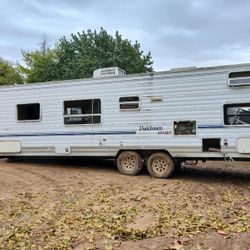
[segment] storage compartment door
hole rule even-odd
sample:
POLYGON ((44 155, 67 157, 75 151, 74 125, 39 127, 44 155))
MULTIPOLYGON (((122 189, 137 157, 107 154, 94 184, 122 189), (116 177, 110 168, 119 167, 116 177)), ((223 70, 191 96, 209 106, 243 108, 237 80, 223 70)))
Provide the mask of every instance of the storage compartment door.
POLYGON ((236 144, 238 153, 247 154, 249 154, 250 152, 250 138, 240 138, 238 139, 236 144))
POLYGON ((21 142, 19 141, 0 141, 0 154, 7 153, 20 153, 21 151, 21 142))

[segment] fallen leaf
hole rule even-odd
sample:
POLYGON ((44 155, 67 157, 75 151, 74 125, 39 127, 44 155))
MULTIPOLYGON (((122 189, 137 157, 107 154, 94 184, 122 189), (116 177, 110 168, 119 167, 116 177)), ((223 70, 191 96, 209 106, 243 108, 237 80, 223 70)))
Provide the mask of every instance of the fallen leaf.
POLYGON ((226 236, 228 234, 223 230, 218 230, 217 233, 219 233, 221 235, 226 236))

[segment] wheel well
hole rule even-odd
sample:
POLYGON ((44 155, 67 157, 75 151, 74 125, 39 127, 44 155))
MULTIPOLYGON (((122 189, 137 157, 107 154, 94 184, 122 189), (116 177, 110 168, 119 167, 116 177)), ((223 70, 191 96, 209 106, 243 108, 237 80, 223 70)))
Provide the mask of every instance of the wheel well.
POLYGON ((120 150, 119 150, 116 156, 116 158, 118 157, 121 152, 126 151, 134 151, 140 154, 143 160, 145 160, 151 155, 154 153, 158 153, 160 152, 168 154, 175 162, 176 160, 167 150, 163 149, 144 149, 146 150, 142 149, 122 149, 120 150))

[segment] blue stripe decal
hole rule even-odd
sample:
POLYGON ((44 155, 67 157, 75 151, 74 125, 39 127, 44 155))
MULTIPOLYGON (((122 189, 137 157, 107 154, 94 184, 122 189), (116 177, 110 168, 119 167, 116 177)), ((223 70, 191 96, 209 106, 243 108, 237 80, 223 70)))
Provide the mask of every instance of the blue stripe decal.
POLYGON ((224 126, 222 125, 200 125, 199 124, 198 129, 204 129, 211 128, 209 129, 220 128, 224 128, 224 126))
POLYGON ((105 131, 103 132, 81 132, 55 133, 39 133, 21 134, 0 134, 0 137, 33 137, 50 136, 77 136, 94 135, 129 135, 136 134, 136 132, 134 131, 105 131))
MULTIPOLYGON (((52 136, 77 136, 96 135, 131 135, 136 134, 136 131, 104 131, 100 132, 76 132, 58 133, 39 133, 21 134, 0 134, 0 137, 33 137, 52 136)), ((199 124, 198 129, 209 129, 224 128, 224 126, 222 125, 200 125, 199 124)))

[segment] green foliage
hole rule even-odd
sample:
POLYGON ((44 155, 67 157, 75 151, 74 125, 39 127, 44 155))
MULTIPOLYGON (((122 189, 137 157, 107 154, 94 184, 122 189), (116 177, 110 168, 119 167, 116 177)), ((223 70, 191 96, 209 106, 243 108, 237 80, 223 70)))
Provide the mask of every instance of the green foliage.
POLYGON ((23 83, 23 79, 19 72, 17 68, 15 67, 9 62, 0 58, 0 85, 9 85, 17 83, 18 84, 23 83))
POLYGON ((42 82, 56 80, 58 79, 57 74, 57 58, 54 50, 48 49, 44 50, 46 51, 41 51, 37 50, 34 52, 26 52, 22 51, 23 59, 28 67, 25 67, 21 65, 19 66, 22 73, 26 75, 26 83, 42 82))
POLYGON ((60 39, 57 50, 61 72, 60 76, 64 79, 91 77, 95 69, 109 67, 117 66, 125 70, 128 74, 135 73, 139 73, 152 71, 152 62, 150 53, 143 55, 143 51, 140 50, 140 45, 137 41, 134 45, 127 39, 124 40, 120 34, 117 31, 114 38, 103 29, 99 32, 88 30, 89 31, 70 35, 72 39, 68 40, 64 37, 60 39))
POLYGON ((92 77, 93 71, 99 68, 112 67, 119 67, 125 70, 128 74, 137 73, 150 72, 153 70, 152 65, 153 64, 150 52, 145 55, 140 48, 140 44, 136 41, 133 45, 130 40, 124 39, 117 31, 114 37, 110 35, 103 28, 99 32, 88 30, 89 31, 75 34, 72 34, 70 40, 64 37, 60 39, 54 49, 47 49, 44 43, 40 51, 38 50, 34 52, 23 52, 23 56, 27 67, 20 67, 21 71, 27 76, 27 82, 39 82, 55 80, 76 79, 90 77, 92 77))

